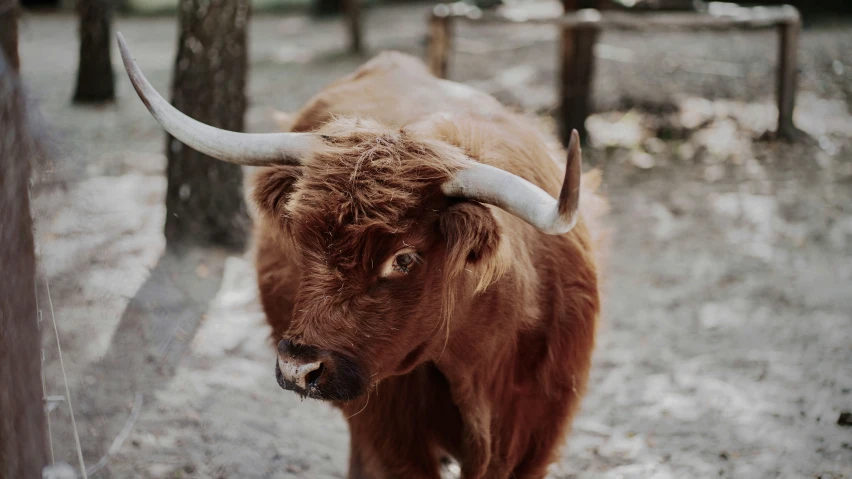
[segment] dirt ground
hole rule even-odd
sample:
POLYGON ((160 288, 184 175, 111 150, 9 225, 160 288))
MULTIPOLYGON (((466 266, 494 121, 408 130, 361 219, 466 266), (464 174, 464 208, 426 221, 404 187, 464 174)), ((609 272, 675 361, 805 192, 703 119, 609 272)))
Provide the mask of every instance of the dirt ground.
MULTIPOLYGON (((604 170, 604 191, 614 207, 608 221, 613 231, 605 284, 605 307, 589 392, 552 478, 852 478, 852 428, 838 424, 839 415, 852 407, 852 22, 820 21, 804 30, 800 55, 802 65, 796 122, 804 134, 794 143, 761 140, 775 120, 773 103, 774 33, 603 34, 598 51, 594 116, 587 121, 593 145, 585 149, 586 165, 604 170)), ((70 106, 76 63, 76 20, 67 15, 30 15, 23 18, 21 52, 24 78, 51 131, 60 156, 37 175, 34 195, 42 274, 38 289, 43 316, 46 394, 65 395, 50 310, 54 309, 84 460, 97 478, 345 478, 349 434, 342 416, 327 406, 280 390, 273 377, 274 356, 257 302, 250 255, 192 251, 179 255, 164 253, 164 135, 133 92, 115 55, 119 101, 110 107, 86 108, 70 106)), ((274 131, 273 109, 294 110, 312 94, 364 60, 341 54, 346 36, 339 22, 314 23, 301 16, 258 16, 252 19, 249 130, 274 131)), ((450 78, 468 82, 529 113, 546 115, 555 103, 556 32, 550 28, 511 26, 490 29, 461 27, 450 78)), ((153 85, 166 93, 177 39, 172 18, 120 19, 115 21, 153 85)), ((423 55, 425 7, 376 8, 369 12, 367 40, 373 53, 387 48, 423 55)), ((68 401, 49 413, 55 459, 77 465, 68 401)))

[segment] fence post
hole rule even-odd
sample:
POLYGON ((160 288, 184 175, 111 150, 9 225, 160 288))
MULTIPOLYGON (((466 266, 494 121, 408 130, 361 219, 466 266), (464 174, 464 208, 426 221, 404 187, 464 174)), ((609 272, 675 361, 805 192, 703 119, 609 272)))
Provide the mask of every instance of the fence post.
POLYGON ((363 34, 361 8, 361 0, 343 0, 343 7, 350 38, 350 52, 357 54, 363 53, 363 41, 362 43, 363 34))
POLYGON ((448 72, 448 62, 449 50, 451 46, 452 24, 450 11, 448 6, 444 4, 440 4, 435 6, 430 16, 427 43, 427 59, 430 70, 432 74, 439 78, 447 78, 448 72))
POLYGON ((593 17, 589 22, 573 28, 563 27, 561 31, 560 56, 560 63, 559 96, 560 100, 559 113, 559 128, 560 136, 564 144, 568 144, 572 130, 576 129, 584 142, 587 138, 587 132, 585 122, 590 113, 592 93, 592 80, 594 69, 594 49, 599 33, 599 26, 593 17))
POLYGON ((798 42, 801 25, 801 20, 797 10, 789 20, 778 27, 779 37, 779 53, 777 87, 778 121, 776 135, 784 137, 792 137, 796 130, 793 119, 797 86, 797 70, 798 42))

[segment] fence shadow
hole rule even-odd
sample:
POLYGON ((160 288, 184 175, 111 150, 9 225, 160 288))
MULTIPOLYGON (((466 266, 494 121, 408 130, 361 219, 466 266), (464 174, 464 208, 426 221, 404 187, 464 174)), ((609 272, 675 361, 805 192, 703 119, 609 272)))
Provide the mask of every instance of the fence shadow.
MULTIPOLYGON (((75 393, 75 407, 78 421, 89 426, 82 434, 84 459, 89 466, 98 462, 109 448, 110 444, 123 427, 129 415, 137 393, 143 394, 145 405, 150 405, 155 393, 165 387, 172 378, 180 361, 221 285, 226 258, 233 253, 223 249, 209 248, 167 248, 145 282, 127 305, 105 355, 86 370, 83 377, 90 387, 81 386, 75 393)), ((109 477, 108 468, 100 473, 100 477, 109 477)), ((73 444, 73 440, 60 442, 64 445, 73 444)))

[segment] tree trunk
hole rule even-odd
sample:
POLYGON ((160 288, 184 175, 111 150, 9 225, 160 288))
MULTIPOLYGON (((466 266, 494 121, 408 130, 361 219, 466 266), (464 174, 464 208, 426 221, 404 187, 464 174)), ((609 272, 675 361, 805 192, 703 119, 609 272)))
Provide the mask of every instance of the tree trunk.
POLYGON ((30 134, 25 108, 26 103, 18 83, 18 78, 0 53, 0 158, 0 263, 2 270, 0 277, 0 386, 0 478, 21 478, 42 477, 42 469, 47 463, 46 425, 41 378, 41 345, 34 288, 36 271, 32 225, 28 192, 31 159, 37 151, 37 144, 30 134))
POLYGON ((344 0, 314 0, 311 4, 311 11, 314 17, 319 18, 324 18, 338 15, 344 12, 344 0))
MULTIPOLYGON (((180 0, 179 11, 180 34, 172 90, 172 104, 181 111, 201 122, 231 131, 242 131, 247 103, 245 92, 247 69, 247 25, 250 14, 250 0, 180 0)), ((170 246, 180 243, 213 244, 240 249, 245 247, 250 222, 243 199, 241 167, 214 160, 185 146, 171 136, 167 136, 168 171, 166 237, 170 246)))
POLYGON ((114 77, 111 61, 111 23, 112 9, 111 0, 77 0, 77 11, 79 16, 80 52, 77 83, 73 101, 77 103, 98 103, 111 101, 115 100, 114 77))
POLYGON ((20 66, 18 52, 17 29, 18 4, 17 0, 0 0, 0 52, 5 58, 7 63, 13 71, 18 71, 20 66))

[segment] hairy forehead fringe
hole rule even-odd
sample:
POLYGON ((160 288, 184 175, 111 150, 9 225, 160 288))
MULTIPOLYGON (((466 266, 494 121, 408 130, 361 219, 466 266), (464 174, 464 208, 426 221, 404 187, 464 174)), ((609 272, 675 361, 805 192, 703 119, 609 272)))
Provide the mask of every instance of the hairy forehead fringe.
POLYGON ((315 254, 323 251, 330 261, 352 261, 369 256, 380 236, 405 233, 410 227, 412 218, 418 215, 428 199, 440 193, 440 185, 459 168, 463 154, 457 149, 442 142, 422 137, 404 129, 389 129, 369 120, 345 118, 336 118, 318 131, 325 143, 315 151, 296 183, 286 210, 291 232, 302 247, 312 250, 315 254))

